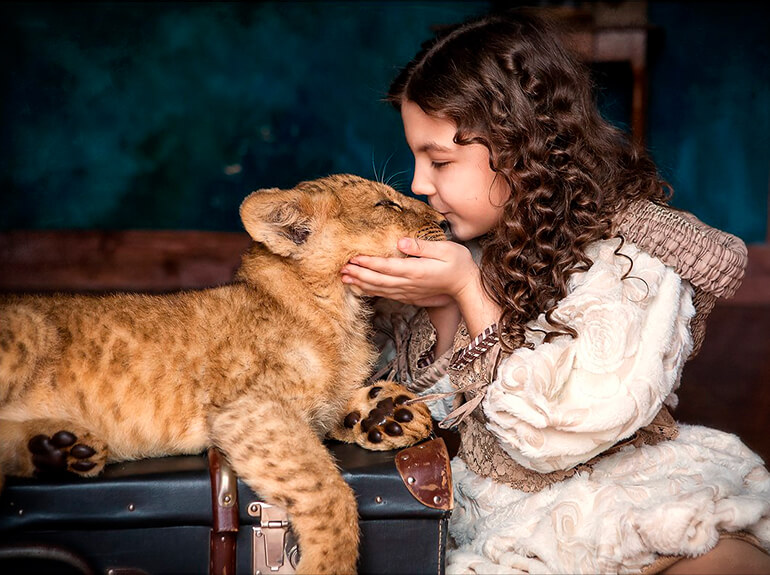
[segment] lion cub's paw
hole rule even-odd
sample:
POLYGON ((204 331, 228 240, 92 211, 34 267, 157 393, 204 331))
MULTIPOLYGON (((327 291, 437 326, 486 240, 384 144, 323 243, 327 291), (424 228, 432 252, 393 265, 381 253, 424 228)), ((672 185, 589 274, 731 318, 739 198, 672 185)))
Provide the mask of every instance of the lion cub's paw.
POLYGON ((106 449, 102 442, 94 441, 88 433, 81 433, 79 438, 75 433, 65 430, 61 430, 50 435, 38 434, 31 438, 27 445, 31 455, 36 474, 46 475, 70 472, 83 476, 93 476, 99 474, 103 468, 106 460, 106 449))
POLYGON ((429 409, 424 403, 405 404, 416 396, 397 383, 389 381, 378 381, 374 385, 358 389, 346 408, 344 419, 336 431, 330 435, 334 438, 359 445, 370 450, 389 450, 410 446, 429 436, 432 430, 432 422, 429 409))

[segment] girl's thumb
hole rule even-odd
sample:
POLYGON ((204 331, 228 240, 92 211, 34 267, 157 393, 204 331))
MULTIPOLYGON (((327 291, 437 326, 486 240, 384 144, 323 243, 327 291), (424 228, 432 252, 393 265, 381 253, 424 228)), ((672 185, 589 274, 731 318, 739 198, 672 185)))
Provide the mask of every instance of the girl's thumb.
POLYGON ((398 246, 399 250, 406 254, 412 255, 416 255, 420 252, 419 245, 417 241, 410 238, 401 238, 398 242, 398 246))

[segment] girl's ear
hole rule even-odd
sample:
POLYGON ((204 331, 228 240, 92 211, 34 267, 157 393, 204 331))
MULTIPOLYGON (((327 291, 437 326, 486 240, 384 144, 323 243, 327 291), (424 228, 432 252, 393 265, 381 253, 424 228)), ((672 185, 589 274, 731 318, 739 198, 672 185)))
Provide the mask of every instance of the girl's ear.
POLYGON ((264 244, 269 250, 278 255, 288 257, 297 255, 301 246, 306 242, 312 230, 312 201, 296 190, 283 190, 276 188, 255 191, 245 198, 240 207, 240 216, 246 230, 255 241, 264 244))

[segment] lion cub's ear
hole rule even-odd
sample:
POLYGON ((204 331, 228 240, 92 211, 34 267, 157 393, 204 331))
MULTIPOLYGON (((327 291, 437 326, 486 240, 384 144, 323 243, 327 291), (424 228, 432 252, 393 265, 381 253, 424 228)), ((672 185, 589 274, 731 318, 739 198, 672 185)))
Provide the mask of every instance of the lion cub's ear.
POLYGON ((304 244, 312 231, 314 208, 312 200, 303 194, 293 190, 283 190, 276 188, 255 191, 245 198, 240 207, 240 216, 246 230, 255 241, 262 243, 273 252, 284 257, 291 256, 298 252, 298 248, 304 244))

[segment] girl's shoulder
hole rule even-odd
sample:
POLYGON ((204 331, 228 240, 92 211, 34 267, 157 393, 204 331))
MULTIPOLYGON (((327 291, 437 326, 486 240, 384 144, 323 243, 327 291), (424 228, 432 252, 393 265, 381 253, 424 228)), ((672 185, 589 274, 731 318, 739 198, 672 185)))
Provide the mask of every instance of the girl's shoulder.
POLYGON ((689 212, 643 200, 633 204, 615 220, 615 231, 626 240, 675 269, 682 278, 687 280, 695 287, 715 297, 731 297, 740 285, 747 262, 747 249, 745 243, 738 237, 708 225, 689 212))
POLYGON ((699 350, 705 334, 705 322, 717 298, 731 298, 740 286, 747 265, 748 255, 745 243, 738 237, 708 225, 690 213, 646 200, 634 203, 615 220, 615 231, 627 241, 635 244, 641 249, 675 269, 680 276, 690 282, 694 289, 694 302, 697 314, 690 323, 694 346, 691 357, 695 356, 699 350))

